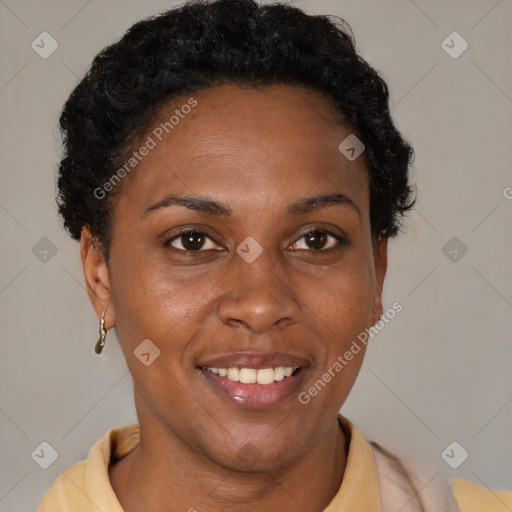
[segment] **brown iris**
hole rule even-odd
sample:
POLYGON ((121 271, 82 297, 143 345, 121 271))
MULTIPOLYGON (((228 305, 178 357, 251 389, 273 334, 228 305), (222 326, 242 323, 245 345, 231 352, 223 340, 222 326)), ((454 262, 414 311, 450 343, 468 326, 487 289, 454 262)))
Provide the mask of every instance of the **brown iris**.
POLYGON ((316 250, 322 249, 325 245, 327 240, 327 234, 320 231, 312 231, 305 235, 307 245, 316 250))

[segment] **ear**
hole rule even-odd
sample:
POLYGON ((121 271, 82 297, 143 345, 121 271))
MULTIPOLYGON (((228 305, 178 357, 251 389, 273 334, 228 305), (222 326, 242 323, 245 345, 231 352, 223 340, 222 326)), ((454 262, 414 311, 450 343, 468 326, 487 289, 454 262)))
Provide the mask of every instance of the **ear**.
POLYGON ((99 319, 106 309, 105 320, 105 326, 107 330, 115 325, 115 315, 111 298, 110 285, 108 270, 106 262, 98 240, 93 236, 88 228, 84 227, 81 232, 80 251, 86 286, 89 297, 99 319))
POLYGON ((374 262, 375 268, 376 284, 373 309, 374 309, 372 320, 373 324, 374 324, 380 319, 383 314, 382 294, 384 281, 387 269, 387 237, 384 235, 380 235, 374 247, 374 262))

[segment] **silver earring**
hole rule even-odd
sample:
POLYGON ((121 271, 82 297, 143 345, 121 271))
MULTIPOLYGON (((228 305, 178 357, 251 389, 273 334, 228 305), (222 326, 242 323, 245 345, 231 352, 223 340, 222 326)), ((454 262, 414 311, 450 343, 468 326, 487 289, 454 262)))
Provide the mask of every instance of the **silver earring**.
POLYGON ((105 343, 106 335, 107 332, 105 328, 105 316, 106 310, 102 313, 102 317, 100 321, 99 332, 100 336, 95 346, 95 353, 99 355, 102 351, 104 347, 105 343))

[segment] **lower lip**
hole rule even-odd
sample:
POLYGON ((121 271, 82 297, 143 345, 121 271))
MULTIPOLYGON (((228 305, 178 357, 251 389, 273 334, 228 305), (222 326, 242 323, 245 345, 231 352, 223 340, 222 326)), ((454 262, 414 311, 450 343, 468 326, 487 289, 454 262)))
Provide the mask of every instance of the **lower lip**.
POLYGON ((239 382, 231 381, 226 377, 222 377, 202 368, 198 369, 210 385, 233 403, 240 407, 250 409, 265 409, 277 406, 293 395, 297 392, 306 374, 306 367, 300 367, 291 377, 286 377, 282 380, 267 385, 253 384, 244 384, 239 382))

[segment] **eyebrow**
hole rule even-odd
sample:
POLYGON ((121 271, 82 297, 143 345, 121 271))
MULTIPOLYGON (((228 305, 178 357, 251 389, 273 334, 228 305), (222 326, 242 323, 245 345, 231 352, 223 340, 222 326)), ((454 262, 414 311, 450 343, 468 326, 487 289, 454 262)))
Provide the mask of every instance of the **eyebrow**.
POLYGON ((325 194, 319 196, 307 198, 301 200, 289 206, 286 215, 288 217, 301 215, 330 206, 339 205, 345 205, 351 208, 361 217, 361 211, 354 201, 344 194, 325 194))
MULTIPOLYGON (((144 212, 143 217, 152 212, 160 209, 175 206, 181 206, 193 210, 216 216, 231 217, 232 211, 228 206, 216 201, 207 198, 199 197, 187 197, 176 195, 168 195, 150 207, 144 212)), ((302 215, 331 206, 338 205, 345 205, 351 208, 361 217, 361 212, 359 208, 352 199, 345 195, 339 193, 337 194, 326 194, 302 199, 289 206, 286 213, 286 217, 290 217, 302 215)))

